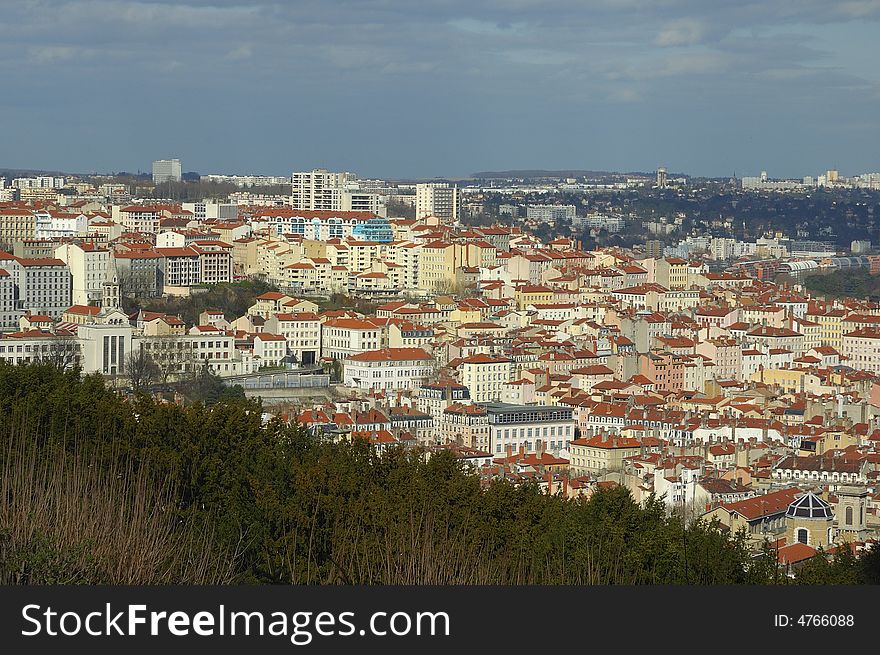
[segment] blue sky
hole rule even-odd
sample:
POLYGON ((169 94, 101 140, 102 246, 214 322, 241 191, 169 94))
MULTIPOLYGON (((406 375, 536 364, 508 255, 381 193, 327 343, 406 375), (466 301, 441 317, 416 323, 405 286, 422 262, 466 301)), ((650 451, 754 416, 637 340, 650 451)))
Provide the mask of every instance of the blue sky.
POLYGON ((777 177, 816 174, 835 166, 845 175, 880 169, 880 0, 775 0, 715 3, 705 0, 296 0, 288 2, 117 0, 3 0, 0 11, 0 166, 78 171, 147 170, 154 158, 179 157, 188 171, 281 174, 319 166, 377 177, 464 176, 474 171, 522 168, 574 168, 630 171, 666 168, 696 175, 756 174, 762 169, 777 177))

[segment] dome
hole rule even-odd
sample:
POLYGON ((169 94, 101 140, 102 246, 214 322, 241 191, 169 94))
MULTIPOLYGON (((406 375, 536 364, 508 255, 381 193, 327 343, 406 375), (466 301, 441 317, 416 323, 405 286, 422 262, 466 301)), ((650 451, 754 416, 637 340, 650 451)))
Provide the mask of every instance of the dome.
POLYGON ((831 506, 820 498, 811 492, 808 492, 791 503, 786 510, 786 517, 796 518, 817 519, 831 519, 833 516, 831 506))

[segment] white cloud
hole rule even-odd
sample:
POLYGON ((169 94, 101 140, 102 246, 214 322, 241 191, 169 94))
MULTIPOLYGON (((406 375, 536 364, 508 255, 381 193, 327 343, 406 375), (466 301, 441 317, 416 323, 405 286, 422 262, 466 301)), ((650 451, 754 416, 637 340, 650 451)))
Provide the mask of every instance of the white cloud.
POLYGON ((667 23, 665 27, 659 33, 654 40, 655 44, 663 47, 695 45, 703 42, 708 31, 704 22, 693 18, 685 18, 667 23))
POLYGON ((82 52, 81 48, 70 46, 32 46, 28 48, 28 56, 29 60, 37 64, 50 64, 73 60, 79 56, 82 52))
POLYGON ((239 61, 251 58, 253 54, 251 47, 248 45, 242 45, 232 50, 231 50, 226 54, 225 59, 231 61, 239 61))

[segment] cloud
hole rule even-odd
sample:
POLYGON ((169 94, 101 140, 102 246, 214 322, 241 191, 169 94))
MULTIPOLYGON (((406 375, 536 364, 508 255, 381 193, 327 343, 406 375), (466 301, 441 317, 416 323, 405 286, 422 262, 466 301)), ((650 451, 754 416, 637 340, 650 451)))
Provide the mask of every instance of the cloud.
POLYGON ((248 45, 241 45, 230 51, 226 54, 225 59, 229 61, 239 61, 249 59, 253 56, 252 48, 248 45))
POLYGON ((654 39, 655 44, 663 47, 674 46, 695 45, 701 43, 705 38, 708 31, 706 25, 702 21, 690 18, 686 18, 670 22, 665 27, 654 39))
POLYGON ((51 64, 66 61, 75 60, 83 51, 81 48, 73 46, 58 46, 45 45, 41 46, 32 46, 28 48, 28 59, 37 64, 51 64))
MULTIPOLYGON (((508 152, 487 140, 479 151, 478 136, 498 134, 501 116, 561 125, 560 114, 573 121, 588 116, 635 141, 644 108, 662 104, 667 113, 699 125, 708 106, 718 121, 733 123, 761 107, 785 106, 789 118, 777 127, 794 141, 813 137, 798 120, 844 105, 867 117, 857 122, 870 125, 880 74, 870 63, 874 52, 859 53, 849 38, 857 24, 875 26, 880 16, 880 0, 798 0, 744 0, 731 4, 698 0, 524 0, 334 0, 254 0, 4 0, 0 32, 0 63, 6 92, 44 97, 48 88, 69 99, 106 92, 106 80, 114 80, 113 101, 84 114, 82 119, 138 125, 147 116, 146 103, 169 98, 171 107, 193 102, 210 107, 216 130, 251 112, 260 112, 260 127, 294 121, 306 111, 316 129, 307 133, 290 130, 282 143, 274 132, 242 140, 242 152, 253 153, 251 163, 289 169, 291 152, 308 160, 310 153, 334 152, 340 160, 401 172, 416 168, 441 175, 479 157, 508 152), (407 138, 429 139, 438 149, 388 148, 362 126, 381 124, 403 144, 407 138), (467 123, 471 138, 457 146, 425 129, 427 125, 456 123, 467 123), (342 129, 317 129, 320 125, 357 128, 349 140, 342 129), (427 157, 425 151, 449 154, 427 157)), ((215 147, 206 116, 164 131, 171 145, 192 138, 194 149, 204 149, 214 169, 236 156, 236 149, 215 147)), ((506 144, 522 140, 520 151, 538 153, 552 140, 540 141, 513 123, 501 138, 506 144)), ((153 144, 132 127, 128 156, 143 158, 153 144)), ((560 157, 575 143, 567 138, 554 143, 560 157)), ((94 157, 95 149, 71 143, 69 150, 94 157)), ((40 151, 35 142, 19 151, 40 151)), ((744 147, 732 139, 730 149, 744 147)))

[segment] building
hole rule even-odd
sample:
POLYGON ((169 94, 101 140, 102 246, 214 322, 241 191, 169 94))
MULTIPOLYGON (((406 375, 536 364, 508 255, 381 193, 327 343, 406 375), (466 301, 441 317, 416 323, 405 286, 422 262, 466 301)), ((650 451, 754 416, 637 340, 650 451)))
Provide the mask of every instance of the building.
POLYGON ((322 325, 317 314, 309 312, 299 312, 295 313, 278 313, 271 316, 266 322, 264 329, 270 333, 282 335, 287 341, 287 352, 294 357, 297 362, 304 366, 314 365, 319 361, 321 354, 321 337, 322 325))
POLYGON ((72 304, 79 305, 91 305, 96 304, 102 299, 102 285, 106 278, 110 257, 109 249, 99 247, 92 243, 66 243, 55 249, 55 256, 67 264, 72 280, 72 304))
POLYGON ((541 204, 537 205, 526 205, 526 217, 528 220, 554 223, 560 221, 565 221, 574 222, 576 218, 576 207, 573 205, 552 205, 541 204))
POLYGON ((231 282, 233 273, 232 251, 233 246, 219 241, 197 241, 189 247, 199 255, 200 284, 218 284, 231 282))
POLYGON ((383 348, 386 330, 372 322, 360 319, 344 318, 326 320, 323 325, 321 350, 325 358, 342 360, 350 356, 367 351, 377 350, 383 348))
POLYGON ((573 409, 569 407, 540 405, 522 405, 492 402, 482 404, 486 409, 489 427, 489 451, 497 455, 504 455, 522 452, 531 453, 546 450, 557 452, 568 449, 574 437, 575 422, 573 416, 573 409))
POLYGON ((58 332, 54 333, 37 329, 15 332, 0 336, 0 361, 15 365, 31 363, 48 362, 60 368, 70 368, 81 365, 80 341, 71 332, 58 332))
POLYGON ((146 298, 161 295, 163 291, 164 281, 163 267, 164 259, 161 254, 152 250, 136 250, 125 252, 115 252, 112 257, 115 261, 123 293, 128 296, 146 298))
POLYGON ((811 492, 807 492, 795 500, 788 507, 785 514, 786 540, 788 544, 799 543, 808 545, 816 548, 821 547, 826 548, 834 542, 833 520, 833 512, 829 504, 811 492))
POLYGON ((876 327, 864 327, 842 335, 841 354, 848 359, 847 364, 857 369, 871 372, 880 375, 880 330, 876 327))
POLYGON ((471 448, 479 448, 485 451, 489 449, 489 431, 488 414, 485 405, 473 404, 454 403, 444 409, 436 427, 437 442, 443 444, 453 443, 471 448))
POLYGON ((656 172, 656 186, 661 189, 665 189, 667 186, 667 169, 664 167, 659 167, 656 172))
POLYGON ((355 175, 349 172, 331 172, 324 169, 315 169, 308 172, 294 172, 291 176, 292 189, 290 199, 291 207, 298 210, 308 210, 346 212, 362 211, 382 216, 386 214, 384 197, 374 191, 360 188, 355 175))
POLYGON ((393 390, 402 389, 411 390, 422 385, 434 372, 434 360, 423 348, 383 348, 383 349, 359 353, 348 356, 344 362, 344 384, 349 387, 365 390, 393 390))
POLYGON ((475 402, 484 402, 499 401, 502 397, 506 385, 512 378, 514 368, 512 360, 506 357, 489 355, 480 353, 461 359, 459 363, 459 375, 461 383, 468 388, 471 399, 475 402))
POLYGON ((340 192, 346 183, 352 182, 357 178, 354 174, 347 172, 331 172, 324 169, 315 169, 308 172, 294 172, 291 176, 291 182, 292 186, 290 204, 294 209, 305 210, 313 210, 336 211, 340 210, 340 192))
POLYGON ((182 174, 181 163, 179 159, 172 159, 168 160, 157 160, 152 163, 152 178, 154 184, 160 184, 166 182, 180 182, 182 178, 182 174))
POLYGON ((394 237, 388 220, 368 211, 312 210, 284 209, 265 210, 257 219, 268 222, 277 236, 290 235, 300 236, 304 239, 324 242, 334 239, 344 240, 350 237, 368 238, 372 241, 390 242, 394 237))
POLYGON ((461 198, 457 186, 446 183, 425 183, 416 185, 416 220, 432 217, 438 218, 442 224, 454 224, 459 221, 461 210, 461 198))
POLYGON ((40 239, 50 239, 76 237, 85 235, 88 230, 88 219, 84 214, 72 212, 44 211, 36 211, 36 229, 35 238, 40 239))
POLYGON ((786 529, 786 515, 789 507, 802 493, 797 487, 791 487, 751 498, 731 503, 723 503, 703 516, 708 522, 716 518, 734 534, 744 527, 748 539, 755 545, 760 545, 766 538, 783 537, 786 529))
POLYGON ((0 247, 12 250, 14 243, 34 239, 36 234, 37 220, 35 212, 26 209, 10 208, 0 208, 0 247))
POLYGON ((3 262, 0 260, 0 330, 11 328, 17 325, 20 313, 17 309, 18 287, 15 277, 3 267, 3 262))
POLYGON ((431 415, 436 422, 441 419, 443 411, 448 407, 454 404, 469 403, 470 395, 467 387, 451 379, 444 379, 432 383, 424 384, 419 388, 417 396, 417 406, 420 411, 431 415))
POLYGON ((113 220, 121 223, 126 231, 142 234, 154 234, 159 232, 160 222, 163 218, 170 218, 172 213, 168 207, 157 205, 131 205, 123 207, 113 206, 113 220))
POLYGON ((253 346, 253 353, 255 359, 261 367, 273 368, 280 366, 287 354, 287 343, 284 336, 270 333, 264 331, 254 336, 253 346))
POLYGON ((27 313, 47 315, 55 319, 59 318, 71 304, 72 286, 72 279, 69 268, 62 260, 53 258, 26 259, 22 258, 18 260, 22 268, 19 292, 20 307, 27 313))
POLYGON ((600 434, 587 438, 580 438, 571 442, 570 449, 570 466, 573 474, 580 475, 623 471, 624 459, 640 455, 641 449, 641 442, 635 438, 620 436, 613 434, 609 435, 600 434))
POLYGON ((187 287, 201 284, 201 255, 191 247, 182 248, 160 248, 156 250, 162 258, 162 278, 164 282, 164 287, 187 287))

